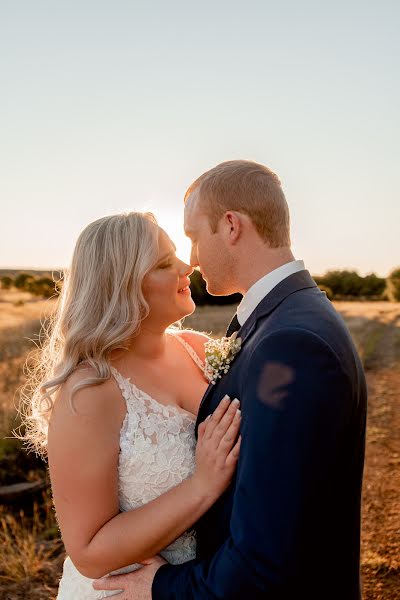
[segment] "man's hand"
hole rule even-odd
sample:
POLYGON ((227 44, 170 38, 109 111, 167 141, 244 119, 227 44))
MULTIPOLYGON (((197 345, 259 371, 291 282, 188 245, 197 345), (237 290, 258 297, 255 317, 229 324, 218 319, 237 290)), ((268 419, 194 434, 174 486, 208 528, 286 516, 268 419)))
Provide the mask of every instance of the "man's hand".
POLYGON ((109 591, 116 590, 124 590, 119 594, 117 594, 118 600, 151 600, 152 596, 151 590, 153 581, 155 574, 160 567, 168 562, 162 558, 158 556, 146 560, 142 563, 144 566, 137 570, 130 573, 119 575, 113 575, 93 581, 93 588, 97 590, 105 590, 109 591))

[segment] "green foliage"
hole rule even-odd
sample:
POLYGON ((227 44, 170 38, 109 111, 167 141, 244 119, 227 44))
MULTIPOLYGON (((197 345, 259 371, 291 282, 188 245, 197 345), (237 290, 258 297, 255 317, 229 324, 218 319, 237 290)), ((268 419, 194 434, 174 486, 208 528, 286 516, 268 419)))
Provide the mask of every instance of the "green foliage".
POLYGON ((370 274, 364 277, 360 276, 356 271, 338 270, 333 270, 327 272, 323 277, 315 277, 315 280, 320 287, 323 286, 331 291, 332 296, 330 299, 350 298, 365 299, 382 299, 386 286, 385 278, 381 278, 374 274, 370 274))
POLYGON ((14 282, 14 286, 18 289, 22 290, 26 290, 29 282, 35 279, 34 278, 33 276, 26 273, 20 273, 15 277, 14 282))
POLYGON ((13 280, 11 277, 7 276, 2 276, 0 279, 2 289, 10 289, 13 284, 13 280))
POLYGON ((334 271, 328 271, 322 278, 318 278, 317 283, 329 287, 332 291, 334 297, 341 296, 359 296, 361 291, 362 283, 362 278, 354 271, 340 271, 336 270, 334 271))
POLYGON ((204 280, 201 275, 201 274, 198 270, 194 270, 190 277, 191 282, 190 287, 193 300, 197 305, 205 304, 204 300, 207 294, 206 289, 206 285, 204 280))
POLYGON ((41 296, 47 298, 54 296, 57 293, 56 290, 54 281, 49 277, 42 277, 40 278, 36 278, 29 282, 26 288, 29 292, 37 296, 41 296))
POLYGON ((389 296, 391 300, 399 302, 400 300, 400 267, 393 270, 390 274, 387 281, 388 287, 389 296))
POLYGON ((35 276, 24 272, 17 273, 14 279, 8 275, 3 275, 0 279, 2 289, 9 289, 13 286, 19 290, 28 292, 39 297, 49 298, 59 293, 61 286, 61 280, 56 282, 49 275, 43 275, 35 276))
POLYGON ((191 289, 192 297, 196 305, 223 305, 237 303, 242 299, 241 294, 234 294, 227 296, 213 296, 208 293, 206 288, 206 284, 201 274, 198 270, 195 270, 190 277, 191 283, 190 287, 191 289))
MULTIPOLYGON (((321 290, 325 292, 330 300, 345 299, 369 300, 376 299, 385 300, 386 280, 373 273, 361 277, 356 271, 340 270, 332 270, 322 276, 314 278, 321 290)), ((199 271, 195 270, 190 277, 191 283, 192 296, 196 305, 209 305, 237 303, 241 300, 241 294, 236 294, 224 297, 218 297, 210 295, 206 289, 206 285, 199 271)), ((400 269, 393 272, 393 289, 398 291, 392 294, 400 300, 400 269)))
POLYGON ((361 289, 361 295, 366 297, 381 296, 384 292, 386 288, 386 280, 372 273, 364 277, 361 289))
POLYGON ((319 287, 321 291, 325 292, 329 300, 333 300, 333 294, 332 290, 328 287, 327 286, 320 284, 319 287))

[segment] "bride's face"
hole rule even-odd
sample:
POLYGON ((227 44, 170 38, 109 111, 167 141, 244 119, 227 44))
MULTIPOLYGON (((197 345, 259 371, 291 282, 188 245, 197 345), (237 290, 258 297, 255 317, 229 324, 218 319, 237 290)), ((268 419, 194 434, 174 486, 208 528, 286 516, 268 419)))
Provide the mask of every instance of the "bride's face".
POLYGON ((194 271, 191 266, 178 259, 175 253, 176 248, 166 233, 160 227, 159 234, 159 250, 157 262, 144 278, 143 285, 143 292, 150 309, 149 315, 146 319, 147 323, 151 322, 162 327, 167 326, 194 312, 195 305, 191 297, 189 275, 194 271))

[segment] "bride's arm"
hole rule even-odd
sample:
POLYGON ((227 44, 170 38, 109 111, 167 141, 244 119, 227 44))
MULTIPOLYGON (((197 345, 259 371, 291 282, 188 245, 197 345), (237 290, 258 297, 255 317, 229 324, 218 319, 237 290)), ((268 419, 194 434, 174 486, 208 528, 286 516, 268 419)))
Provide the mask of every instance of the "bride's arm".
POLYGON ((154 555, 167 546, 195 523, 219 497, 229 484, 235 469, 239 451, 239 443, 234 444, 239 431, 240 413, 235 417, 238 405, 222 402, 207 423, 200 426, 196 457, 196 469, 193 475, 174 488, 140 508, 119 514, 118 484, 119 433, 126 409, 114 380, 110 380, 99 386, 91 386, 78 391, 74 397, 75 415, 71 410, 69 402, 70 391, 81 375, 73 375, 63 387, 56 401, 50 422, 48 444, 49 467, 56 511, 65 547, 73 562, 80 572, 88 577, 97 578, 123 566, 141 561, 154 555))

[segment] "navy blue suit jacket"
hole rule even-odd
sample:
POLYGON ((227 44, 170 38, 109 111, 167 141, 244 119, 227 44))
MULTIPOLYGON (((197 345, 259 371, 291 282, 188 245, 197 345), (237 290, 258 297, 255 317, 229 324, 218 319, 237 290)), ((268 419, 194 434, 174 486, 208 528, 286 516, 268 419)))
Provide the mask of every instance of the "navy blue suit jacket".
POLYGON ((286 600, 302 597, 312 600, 359 600, 360 510, 366 422, 366 385, 362 366, 345 324, 323 292, 319 290, 308 271, 301 271, 286 278, 265 297, 239 331, 243 345, 227 374, 206 392, 199 411, 198 424, 214 411, 224 394, 239 398, 242 412, 242 444, 235 478, 227 490, 196 525, 198 545, 196 559, 181 565, 165 565, 157 571, 152 588, 153 600, 257 599, 286 600))

